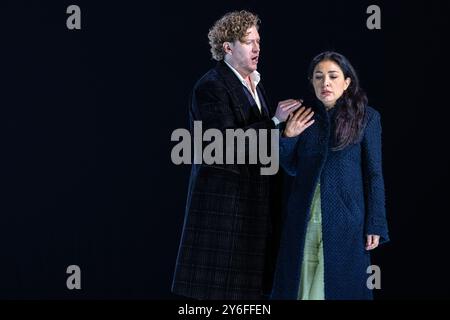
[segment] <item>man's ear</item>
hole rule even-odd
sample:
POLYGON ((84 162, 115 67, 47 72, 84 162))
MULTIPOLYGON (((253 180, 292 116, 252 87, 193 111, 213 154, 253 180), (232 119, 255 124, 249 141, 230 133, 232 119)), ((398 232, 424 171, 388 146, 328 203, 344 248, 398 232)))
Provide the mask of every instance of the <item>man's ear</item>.
POLYGON ((351 83, 351 78, 349 77, 348 76, 345 80, 346 85, 344 91, 347 90, 347 89, 351 83))
POLYGON ((225 53, 231 54, 232 52, 233 46, 232 48, 232 43, 228 42, 224 42, 223 45, 223 49, 225 53))

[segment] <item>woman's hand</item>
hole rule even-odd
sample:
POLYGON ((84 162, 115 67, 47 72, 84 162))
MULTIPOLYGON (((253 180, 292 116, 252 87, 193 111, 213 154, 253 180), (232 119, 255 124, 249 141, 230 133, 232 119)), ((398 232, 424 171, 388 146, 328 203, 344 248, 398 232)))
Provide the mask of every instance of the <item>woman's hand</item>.
POLYGON ((367 235, 366 247, 364 248, 367 250, 371 250, 375 249, 379 244, 380 235, 367 235))
POLYGON ((288 118, 285 130, 284 131, 284 137, 293 137, 297 136, 301 133, 307 128, 314 123, 314 120, 310 120, 314 113, 310 108, 306 109, 305 107, 302 107, 295 112, 296 113, 291 113, 288 118))

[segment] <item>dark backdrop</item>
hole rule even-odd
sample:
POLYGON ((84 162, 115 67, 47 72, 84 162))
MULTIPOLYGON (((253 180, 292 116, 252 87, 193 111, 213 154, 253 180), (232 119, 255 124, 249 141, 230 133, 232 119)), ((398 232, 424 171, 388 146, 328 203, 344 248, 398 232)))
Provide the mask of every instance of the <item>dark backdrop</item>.
POLYGON ((442 45, 448 40, 449 1, 269 1, 160 1, 2 1, 0 5, 1 63, 0 117, 1 127, 0 288, 0 298, 117 298, 174 299, 170 287, 183 220, 190 166, 175 166, 170 159, 172 130, 188 126, 187 110, 189 94, 196 80, 215 64, 210 58, 207 32, 215 20, 229 10, 248 9, 260 14, 262 46, 259 68, 272 102, 307 95, 306 69, 312 57, 323 50, 333 49, 346 55, 357 69, 372 106, 382 114, 384 163, 388 215, 392 242, 373 253, 373 259, 382 269, 382 290, 375 292, 378 299, 411 298, 450 298, 446 241, 449 222, 448 195, 449 161, 448 154, 448 61, 442 45), (72 264, 80 265, 82 272, 82 291, 66 289, 66 267, 72 264), (74 3, 81 7, 82 30, 70 31, 66 28, 66 7, 74 3), (381 6, 382 30, 366 29, 366 9, 371 3, 381 6))

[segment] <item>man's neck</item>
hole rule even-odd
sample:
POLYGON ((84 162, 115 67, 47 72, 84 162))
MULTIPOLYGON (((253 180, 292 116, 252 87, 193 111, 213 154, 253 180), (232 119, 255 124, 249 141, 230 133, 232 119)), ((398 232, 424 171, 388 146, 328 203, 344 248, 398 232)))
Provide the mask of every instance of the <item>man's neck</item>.
POLYGON ((250 82, 250 76, 251 72, 245 72, 238 67, 240 66, 235 65, 231 62, 230 61, 226 61, 229 65, 233 67, 242 77, 242 78, 248 82, 250 82))
POLYGON ((229 61, 225 61, 228 65, 232 67, 244 80, 247 84, 251 91, 255 94, 255 86, 253 82, 250 77, 251 73, 243 72, 242 71, 238 66, 234 65, 229 61))

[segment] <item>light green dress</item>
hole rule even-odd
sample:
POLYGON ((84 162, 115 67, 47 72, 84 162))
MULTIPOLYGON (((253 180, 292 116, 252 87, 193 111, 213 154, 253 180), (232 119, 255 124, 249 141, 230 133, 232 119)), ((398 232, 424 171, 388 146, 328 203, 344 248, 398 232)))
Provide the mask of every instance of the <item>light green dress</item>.
POLYGON ((323 251, 321 213, 320 182, 316 187, 312 202, 310 219, 308 223, 306 236, 305 237, 305 243, 302 267, 301 268, 301 277, 298 298, 300 300, 324 300, 324 270, 323 251))

